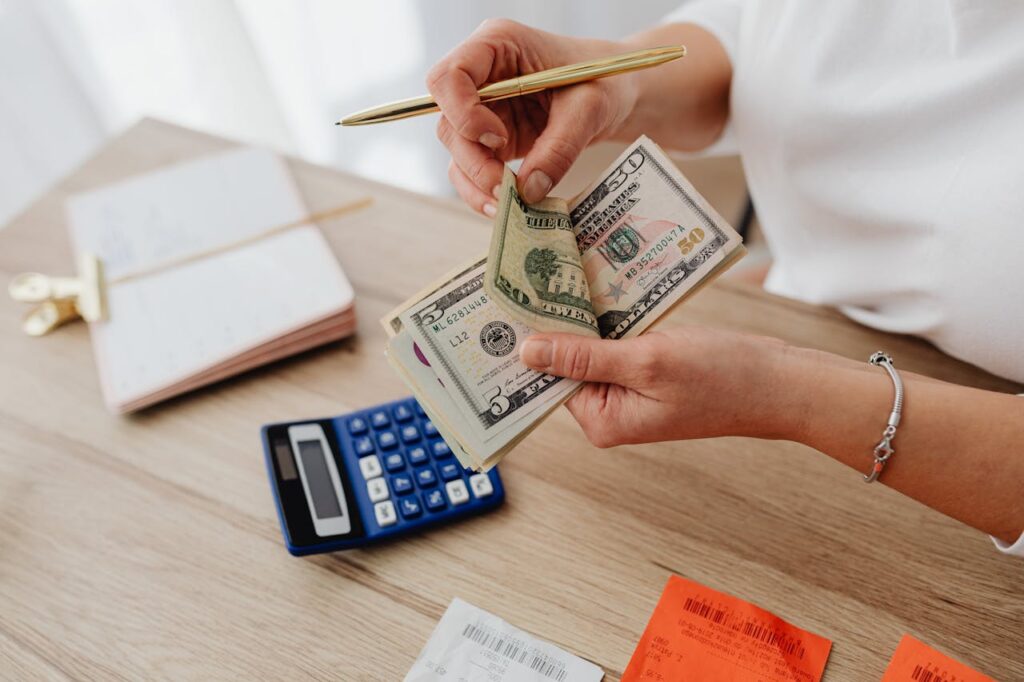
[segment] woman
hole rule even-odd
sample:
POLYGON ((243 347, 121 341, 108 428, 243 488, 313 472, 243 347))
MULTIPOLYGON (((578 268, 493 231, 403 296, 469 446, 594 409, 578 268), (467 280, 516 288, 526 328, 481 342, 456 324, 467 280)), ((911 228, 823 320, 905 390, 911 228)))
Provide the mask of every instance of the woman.
MULTIPOLYGON (((1024 230, 1018 226, 1024 207, 1024 4, 948 2, 944 7, 924 0, 867 7, 859 2, 744 4, 731 0, 705 0, 685 6, 664 24, 620 42, 568 38, 502 20, 488 21, 430 71, 427 85, 443 112, 437 135, 451 152, 450 178, 463 200, 492 217, 504 160, 522 158, 519 190, 528 202, 544 197, 587 145, 598 139, 632 140, 643 132, 665 147, 688 151, 733 145, 742 154, 748 181, 774 260, 765 288, 779 294, 837 307, 853 319, 880 329, 925 336, 946 352, 1016 381, 1024 381, 1024 230), (670 65, 484 106, 474 93, 484 82, 640 48, 685 43, 689 56, 670 65)), ((597 446, 730 435, 802 441, 860 471, 871 470, 872 455, 893 404, 893 379, 878 367, 765 338, 685 326, 623 341, 604 341, 559 334, 537 334, 523 344, 521 358, 532 368, 589 382, 567 405, 590 440, 597 446)), ((991 536, 1001 550, 1024 556, 1024 399, 958 386, 901 371, 908 403, 880 481, 991 536)))

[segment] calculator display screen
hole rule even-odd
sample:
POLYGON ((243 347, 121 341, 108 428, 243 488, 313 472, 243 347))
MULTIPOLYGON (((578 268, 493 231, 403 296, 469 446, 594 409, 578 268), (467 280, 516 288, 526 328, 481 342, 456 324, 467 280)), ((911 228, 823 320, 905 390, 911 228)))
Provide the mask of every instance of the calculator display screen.
POLYGON ((306 475, 309 491, 317 517, 324 518, 338 517, 343 515, 332 481, 326 460, 327 455, 323 450, 320 440, 299 441, 297 447, 304 471, 306 475))

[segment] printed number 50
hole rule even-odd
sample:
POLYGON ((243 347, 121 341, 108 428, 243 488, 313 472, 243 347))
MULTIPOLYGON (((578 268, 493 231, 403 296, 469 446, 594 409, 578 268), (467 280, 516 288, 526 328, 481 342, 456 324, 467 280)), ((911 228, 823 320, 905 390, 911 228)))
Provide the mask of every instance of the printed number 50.
POLYGON ((683 255, 688 255, 695 247, 697 245, 705 239, 705 233, 701 228, 696 227, 691 230, 689 234, 680 241, 678 245, 683 255))

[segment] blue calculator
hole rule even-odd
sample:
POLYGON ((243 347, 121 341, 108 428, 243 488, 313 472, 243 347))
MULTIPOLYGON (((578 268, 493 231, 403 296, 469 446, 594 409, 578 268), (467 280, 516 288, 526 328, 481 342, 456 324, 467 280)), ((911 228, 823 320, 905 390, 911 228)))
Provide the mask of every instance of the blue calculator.
POLYGON ((266 463, 287 549, 295 556, 355 548, 484 512, 500 505, 504 499, 504 489, 496 468, 481 474, 462 467, 425 413, 412 397, 328 419, 266 425, 261 429, 266 463))

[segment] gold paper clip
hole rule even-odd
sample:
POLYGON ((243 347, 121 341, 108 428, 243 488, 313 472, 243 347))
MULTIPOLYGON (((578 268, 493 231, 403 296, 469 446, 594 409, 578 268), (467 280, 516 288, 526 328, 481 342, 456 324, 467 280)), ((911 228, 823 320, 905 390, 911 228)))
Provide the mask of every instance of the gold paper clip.
POLYGON ((77 278, 61 277, 51 277, 38 273, 23 273, 16 276, 9 285, 9 294, 14 300, 38 304, 24 319, 22 327, 27 334, 40 337, 65 323, 80 317, 91 323, 107 319, 107 296, 102 261, 94 255, 84 252, 79 258, 77 278))

